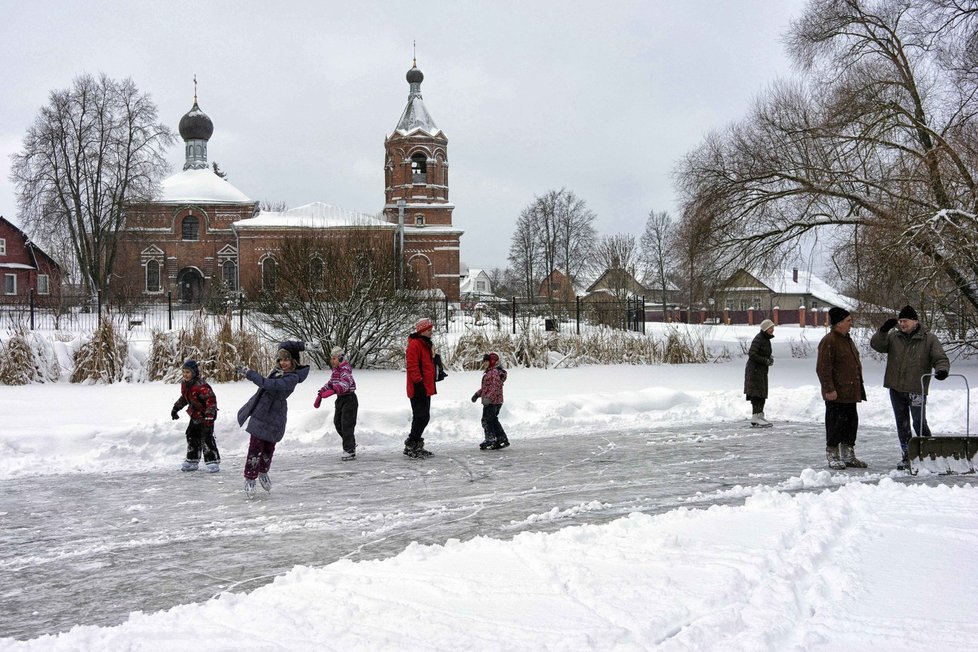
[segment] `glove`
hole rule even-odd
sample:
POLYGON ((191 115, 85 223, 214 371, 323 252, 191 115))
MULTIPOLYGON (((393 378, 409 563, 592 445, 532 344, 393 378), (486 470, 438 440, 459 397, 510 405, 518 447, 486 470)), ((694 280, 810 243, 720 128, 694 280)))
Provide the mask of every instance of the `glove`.
POLYGON ((320 342, 305 342, 304 344, 306 352, 322 352, 323 348, 320 342))
POLYGON ((314 408, 318 409, 320 406, 323 398, 320 394, 316 394, 318 395, 314 401, 314 408))
POLYGON ((773 357, 769 357, 767 361, 768 366, 773 366, 774 364, 774 359, 773 357))
POLYGON ((942 369, 935 372, 934 377, 939 381, 943 381, 948 377, 949 373, 947 370, 942 369))
POLYGON ((443 369, 439 369, 436 378, 436 382, 439 382, 445 379, 448 375, 443 369))
POLYGON ((472 395, 471 400, 474 404, 480 397, 480 396, 479 392, 477 392, 472 395))
POLYGON ((179 414, 177 409, 173 409, 171 412, 171 419, 174 420, 178 420, 179 418, 179 414))
POLYGON ((427 397, 426 390, 423 382, 414 383, 413 390, 414 388, 414 398, 423 398, 427 397))
POLYGON ((250 369, 246 366, 242 365, 241 366, 237 366, 235 367, 235 371, 238 375, 242 377, 246 375, 249 370, 250 369))
POLYGON ((898 320, 894 318, 887 319, 881 326, 880 329, 881 332, 886 333, 896 326, 898 322, 898 320))

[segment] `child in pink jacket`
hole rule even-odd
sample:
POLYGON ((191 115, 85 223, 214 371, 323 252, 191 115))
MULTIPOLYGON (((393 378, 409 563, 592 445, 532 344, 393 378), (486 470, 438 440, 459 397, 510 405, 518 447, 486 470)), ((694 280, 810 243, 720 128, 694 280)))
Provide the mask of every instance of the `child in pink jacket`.
POLYGON ((503 401, 503 385, 507 377, 507 371, 499 365, 499 357, 497 353, 491 352, 484 355, 482 365, 484 372, 480 389, 470 398, 474 403, 481 398, 483 406, 483 410, 481 422, 484 430, 485 439, 480 445, 480 449, 484 450, 488 449, 495 450, 507 447, 510 443, 498 417, 503 401))

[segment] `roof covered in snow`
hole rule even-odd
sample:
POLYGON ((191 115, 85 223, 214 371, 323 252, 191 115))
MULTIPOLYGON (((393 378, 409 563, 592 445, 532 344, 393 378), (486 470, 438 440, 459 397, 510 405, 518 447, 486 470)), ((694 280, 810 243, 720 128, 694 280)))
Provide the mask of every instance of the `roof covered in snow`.
POLYGON ((281 212, 263 211, 253 218, 238 221, 233 224, 237 228, 315 228, 322 229, 347 227, 396 228, 396 226, 374 215, 340 208, 321 202, 315 202, 281 212))
POLYGON ((764 273, 756 271, 748 272, 775 293, 782 295, 810 295, 819 300, 830 305, 841 307, 851 310, 857 308, 857 300, 842 294, 826 282, 808 271, 797 269, 797 282, 794 278, 795 269, 780 269, 764 273))
POLYGON ((441 131, 437 126, 425 106, 423 100, 420 95, 412 95, 409 99, 407 104, 396 127, 396 131, 402 135, 408 135, 412 133, 420 131, 432 136, 438 135, 441 131))
POLYGON ((156 201, 163 203, 244 203, 251 204, 256 203, 226 180, 220 177, 209 168, 205 169, 188 169, 173 175, 162 181, 160 195, 156 201))

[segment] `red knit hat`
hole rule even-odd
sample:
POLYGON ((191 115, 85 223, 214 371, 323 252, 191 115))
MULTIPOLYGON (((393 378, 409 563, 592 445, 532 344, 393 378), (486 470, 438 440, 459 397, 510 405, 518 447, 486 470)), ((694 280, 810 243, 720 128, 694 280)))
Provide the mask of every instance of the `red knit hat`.
POLYGON ((431 319, 427 318, 420 318, 415 324, 415 333, 421 333, 428 330, 433 328, 433 323, 431 319))

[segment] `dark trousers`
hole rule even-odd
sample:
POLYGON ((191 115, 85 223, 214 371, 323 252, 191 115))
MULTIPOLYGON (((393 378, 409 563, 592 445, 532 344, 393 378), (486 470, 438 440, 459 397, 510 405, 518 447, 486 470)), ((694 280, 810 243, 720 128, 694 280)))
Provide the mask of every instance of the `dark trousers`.
POLYGON ((508 441, 507 436, 498 418, 502 405, 500 404, 486 404, 483 408, 481 423, 483 428, 486 442, 492 443, 508 441))
POLYGON ((751 403, 752 407, 752 411, 755 415, 763 412, 766 400, 765 398, 761 397, 748 396, 747 398, 751 403))
POLYGON ((337 432, 341 436, 343 450, 348 453, 355 453, 356 443, 354 432, 357 421, 358 407, 358 400, 355 393, 338 396, 335 403, 334 414, 334 425, 337 432))
POLYGON ((260 473, 266 473, 269 471, 276 444, 277 443, 266 441, 251 435, 247 457, 244 469, 244 477, 247 479, 256 479, 260 473))
POLYGON ((842 403, 831 401, 825 401, 826 446, 831 448, 843 444, 854 446, 856 441, 858 422, 857 403, 842 403))
POLYGON ((923 395, 897 391, 890 389, 890 399, 895 418, 899 442, 905 458, 907 454, 909 440, 911 436, 910 429, 912 419, 914 432, 919 436, 930 437, 931 433, 923 413, 924 404, 926 399, 923 395))
POLYGON ((198 422, 191 421, 186 431, 187 449, 186 460, 190 462, 199 462, 202 454, 205 463, 220 462, 219 450, 214 435, 213 422, 202 421, 198 422))
POLYGON ((416 442, 422 439, 423 433, 430 420, 430 408, 431 398, 427 396, 421 397, 415 396, 410 399, 412 411, 412 419, 411 430, 408 439, 416 442))

